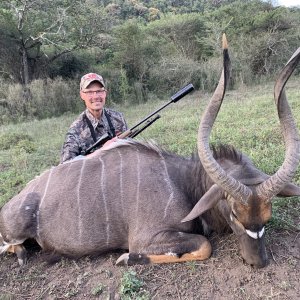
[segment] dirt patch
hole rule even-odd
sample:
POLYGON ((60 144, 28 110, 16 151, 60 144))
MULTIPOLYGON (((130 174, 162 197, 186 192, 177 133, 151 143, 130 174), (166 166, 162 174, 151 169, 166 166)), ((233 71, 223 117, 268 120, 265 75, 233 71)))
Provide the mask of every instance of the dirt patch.
POLYGON ((96 258, 87 257, 77 260, 64 259, 52 266, 45 263, 41 252, 36 250, 30 250, 28 263, 24 268, 19 267, 15 256, 10 254, 0 255, 0 299, 117 299, 124 298, 120 292, 124 275, 129 272, 136 272, 136 277, 143 285, 135 296, 127 297, 133 299, 300 299, 300 231, 280 231, 268 230, 267 235, 267 240, 270 264, 262 269, 255 269, 244 263, 238 253, 236 237, 232 234, 220 237, 215 235, 210 239, 213 245, 214 252, 211 258, 203 262, 192 262, 179 264, 124 267, 118 267, 114 265, 120 253, 107 254, 96 258))

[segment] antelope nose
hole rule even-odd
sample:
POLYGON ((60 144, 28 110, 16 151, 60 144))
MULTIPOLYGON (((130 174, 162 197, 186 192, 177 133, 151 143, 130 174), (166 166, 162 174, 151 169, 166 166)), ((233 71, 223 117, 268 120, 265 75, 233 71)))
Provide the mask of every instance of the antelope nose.
POLYGON ((269 262, 268 259, 263 259, 249 265, 253 266, 251 267, 258 268, 262 268, 268 265, 269 262))

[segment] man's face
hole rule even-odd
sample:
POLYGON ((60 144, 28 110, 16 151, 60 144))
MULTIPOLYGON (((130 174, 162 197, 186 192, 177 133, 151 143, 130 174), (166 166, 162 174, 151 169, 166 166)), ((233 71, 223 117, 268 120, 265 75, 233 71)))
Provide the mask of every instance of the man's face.
POLYGON ((98 82, 92 82, 87 88, 80 91, 80 95, 86 106, 89 110, 91 113, 99 111, 101 112, 105 104, 106 98, 106 91, 104 87, 98 82))

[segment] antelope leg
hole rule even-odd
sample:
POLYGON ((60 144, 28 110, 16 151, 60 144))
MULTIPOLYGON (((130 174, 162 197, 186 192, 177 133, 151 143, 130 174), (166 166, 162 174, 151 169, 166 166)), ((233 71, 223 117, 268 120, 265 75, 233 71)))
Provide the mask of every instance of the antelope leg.
MULTIPOLYGON (((199 247, 197 250, 186 253, 180 254, 171 251, 163 254, 155 254, 129 253, 125 253, 119 257, 117 261, 116 260, 116 265, 123 265, 146 264, 152 264, 171 263, 191 261, 198 260, 204 260, 210 257, 212 249, 210 242, 203 236, 199 236, 199 247)), ((175 248, 178 248, 177 244, 175 248)))
POLYGON ((19 245, 10 245, 8 249, 7 248, 7 252, 15 253, 17 255, 18 259, 19 265, 22 266, 25 264, 26 264, 27 258, 27 252, 25 248, 22 244, 17 244, 19 245))

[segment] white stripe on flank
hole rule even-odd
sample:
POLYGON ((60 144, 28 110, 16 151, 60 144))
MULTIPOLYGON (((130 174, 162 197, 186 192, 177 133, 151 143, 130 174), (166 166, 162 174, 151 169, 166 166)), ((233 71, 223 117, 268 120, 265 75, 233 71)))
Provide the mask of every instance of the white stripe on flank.
POLYGON ((164 211, 164 220, 167 216, 167 211, 171 203, 174 198, 174 192, 172 188, 171 181, 170 181, 167 169, 167 166, 165 160, 163 156, 161 156, 161 158, 165 172, 164 181, 165 181, 167 186, 169 190, 169 196, 167 204, 164 211))
POLYGON ((34 180, 36 180, 35 184, 32 184, 30 189, 28 193, 33 192, 36 187, 37 186, 39 182, 41 177, 39 177, 34 180))
POLYGON ((123 172, 122 174, 123 166, 123 157, 120 151, 118 149, 117 152, 120 158, 120 184, 119 188, 120 194, 120 198, 122 209, 122 215, 124 218, 124 194, 123 177, 123 172))
POLYGON ((79 239, 80 243, 82 240, 82 221, 80 205, 80 187, 83 175, 83 171, 85 164, 85 160, 82 160, 82 165, 80 171, 78 182, 77 191, 77 197, 78 215, 78 223, 79 239))
POLYGON ((40 206, 41 207, 44 200, 46 196, 49 184, 51 177, 54 167, 53 166, 50 170, 48 178, 46 184, 44 191, 44 193, 42 197, 40 203, 39 208, 40 210, 40 206))
POLYGON ((139 206, 140 188, 141 179, 140 174, 140 154, 138 148, 136 148, 137 156, 136 164, 137 168, 137 172, 136 189, 136 226, 136 230, 139 230, 139 206))
POLYGON ((52 167, 49 172, 49 173, 46 184, 44 191, 44 193, 41 199, 37 213, 37 219, 36 217, 37 223, 37 229, 36 227, 37 232, 37 236, 40 241, 39 226, 40 228, 39 223, 39 219, 40 215, 39 212, 44 200, 46 196, 49 184, 54 167, 52 167))
POLYGON ((109 245, 110 237, 110 226, 108 214, 108 210, 107 203, 106 195, 105 174, 105 168, 104 161, 99 156, 99 160, 101 164, 101 180, 100 185, 102 188, 102 194, 104 206, 105 219, 106 225, 106 245, 109 245))
POLYGON ((37 227, 36 228, 37 236, 39 240, 40 241, 41 241, 39 233, 39 210, 37 210, 36 215, 37 227))
POLYGON ((68 178, 69 172, 71 168, 72 164, 69 164, 67 170, 68 171, 66 171, 64 176, 66 177, 64 178, 68 178))

